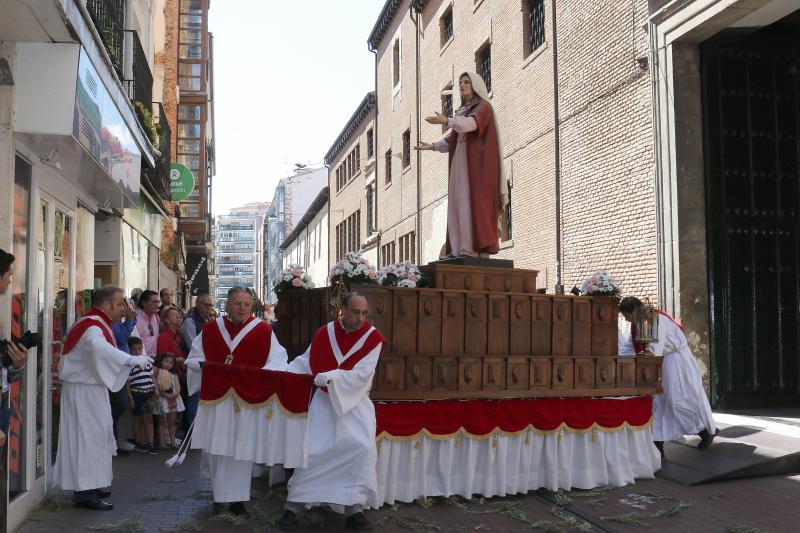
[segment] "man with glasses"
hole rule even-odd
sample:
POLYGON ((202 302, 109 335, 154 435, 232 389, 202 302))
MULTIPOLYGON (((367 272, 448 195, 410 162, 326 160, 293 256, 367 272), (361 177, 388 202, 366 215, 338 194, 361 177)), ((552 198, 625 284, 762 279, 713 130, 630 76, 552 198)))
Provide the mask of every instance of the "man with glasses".
POLYGON ((157 353, 157 339, 160 333, 160 321, 159 317, 160 303, 160 299, 157 292, 150 290, 144 290, 139 298, 136 313, 136 331, 137 335, 142 341, 145 355, 155 357, 157 353))
MULTIPOLYGON (((196 298, 195 305, 190 311, 183 322, 181 329, 181 333, 186 347, 190 348, 201 329, 210 319, 211 312, 213 308, 212 300, 209 294, 203 293, 196 298)), ((188 430, 196 415, 200 394, 199 391, 189 395, 183 400, 187 407, 185 415, 182 418, 182 428, 185 434, 188 430)), ((188 388, 186 383, 181 382, 181 391, 187 391, 188 395, 188 388)))

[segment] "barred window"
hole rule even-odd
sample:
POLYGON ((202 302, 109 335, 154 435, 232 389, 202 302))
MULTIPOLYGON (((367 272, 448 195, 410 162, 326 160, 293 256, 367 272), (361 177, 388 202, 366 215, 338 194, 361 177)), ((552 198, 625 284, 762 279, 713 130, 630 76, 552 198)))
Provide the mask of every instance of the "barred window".
POLYGON ((395 258, 395 254, 396 248, 395 242, 393 241, 381 246, 381 266, 385 266, 396 262, 395 258))
POLYGON ((415 232, 413 231, 404 235, 399 238, 399 261, 406 261, 415 262, 416 252, 415 232))
POLYGON ((441 33, 441 46, 444 46, 453 36, 453 10, 451 6, 444 14, 440 19, 441 33))
POLYGON ((508 241, 513 238, 512 227, 512 184, 509 180, 508 185, 508 204, 505 211, 503 219, 505 223, 504 226, 505 226, 502 239, 504 241, 508 241))
POLYGON ((481 48, 477 55, 477 69, 478 73, 484 80, 487 90, 491 92, 491 44, 487 43, 483 48, 481 48))
POLYGON ((411 133, 410 128, 403 133, 402 142, 402 160, 404 169, 411 165, 411 133))
POLYGON ((372 128, 367 131, 367 158, 371 160, 374 156, 374 133, 372 128))
POLYGON ((400 74, 401 60, 400 55, 401 51, 400 46, 400 40, 396 39, 393 46, 393 86, 397 86, 400 81, 400 74))
POLYGON ((390 148, 385 154, 385 183, 391 183, 392 179, 392 151, 390 148))
POLYGON ((368 235, 376 230, 376 222, 375 218, 376 208, 376 189, 374 181, 367 186, 365 191, 366 203, 366 214, 367 218, 366 223, 367 224, 366 229, 368 235))
POLYGON ((529 4, 529 29, 530 33, 529 38, 529 52, 533 52, 543 44, 545 39, 545 23, 544 0, 528 0, 529 4))

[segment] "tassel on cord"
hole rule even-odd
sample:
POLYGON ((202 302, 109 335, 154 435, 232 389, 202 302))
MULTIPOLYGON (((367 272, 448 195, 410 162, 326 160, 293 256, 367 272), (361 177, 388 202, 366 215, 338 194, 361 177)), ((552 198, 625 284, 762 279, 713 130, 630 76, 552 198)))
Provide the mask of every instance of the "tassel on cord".
POLYGON ((593 443, 597 443, 598 439, 597 433, 597 429, 595 428, 593 428, 592 433, 592 441, 593 443))
POLYGON ((529 445, 530 443, 530 430, 526 432, 526 434, 524 442, 525 445, 529 445))
POLYGON ((176 454, 166 461, 165 463, 168 468, 172 468, 175 464, 179 465, 183 463, 187 454, 192 436, 194 424, 194 421, 193 421, 182 442, 176 454))
POLYGON ((455 437, 455 441, 454 446, 455 448, 459 448, 461 444, 461 440, 462 438, 461 433, 457 433, 455 437))

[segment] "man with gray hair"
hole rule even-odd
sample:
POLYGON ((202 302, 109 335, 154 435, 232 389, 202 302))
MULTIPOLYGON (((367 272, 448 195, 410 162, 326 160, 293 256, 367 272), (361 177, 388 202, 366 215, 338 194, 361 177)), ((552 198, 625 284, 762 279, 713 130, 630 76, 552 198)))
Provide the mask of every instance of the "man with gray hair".
MULTIPOLYGON (((187 359, 189 394, 199 393, 202 367, 206 361, 236 366, 242 366, 272 370, 285 370, 287 363, 287 352, 279 343, 270 326, 264 321, 253 317, 253 295, 246 287, 233 287, 228 292, 227 315, 205 324, 193 342, 187 359)), ((253 466, 253 461, 236 459, 236 435, 215 433, 215 454, 203 453, 202 471, 211 479, 214 507, 220 511, 224 503, 228 503, 229 512, 239 515, 250 515, 243 503, 249 501, 253 466)), ((229 427, 236 413, 226 409, 207 408, 201 400, 195 428, 202 426, 220 428, 229 427)), ((238 401, 237 405, 242 404, 248 408, 244 401, 238 401)))
POLYGON ((114 505, 104 500, 111 493, 100 488, 110 486, 112 479, 112 456, 116 455, 117 444, 114 437, 112 416, 107 391, 117 392, 124 386, 133 366, 144 367, 153 361, 149 356, 133 356, 117 349, 111 325, 126 314, 123 290, 118 287, 107 285, 95 291, 92 308, 72 326, 64 342, 63 355, 59 363, 59 375, 62 386, 60 401, 60 424, 57 453, 54 469, 54 482, 63 489, 74 491, 73 499, 77 506, 95 510, 112 510, 114 505))
MULTIPOLYGON (((194 307, 189 312, 186 316, 181 327, 181 335, 183 339, 185 347, 189 349, 202 328, 210 319, 211 313, 213 306, 212 300, 209 294, 204 293, 197 296, 194 307)), ((193 394, 188 394, 188 384, 187 386, 185 375, 181 384, 181 391, 183 396, 185 390, 187 396, 184 400, 186 407, 186 411, 183 416, 182 427, 184 434, 188 432, 190 426, 196 415, 199 398, 199 391, 193 394)))

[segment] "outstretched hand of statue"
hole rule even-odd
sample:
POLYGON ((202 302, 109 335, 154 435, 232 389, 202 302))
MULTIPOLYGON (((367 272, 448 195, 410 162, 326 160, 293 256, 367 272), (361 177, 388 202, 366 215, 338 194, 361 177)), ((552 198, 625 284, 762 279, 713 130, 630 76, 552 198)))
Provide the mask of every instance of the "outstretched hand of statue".
POLYGON ((431 143, 419 142, 417 146, 414 147, 414 150, 433 150, 433 144, 431 143))
POLYGON ((433 124, 444 125, 448 123, 448 117, 438 112, 434 111, 434 114, 426 117, 425 119, 427 123, 433 124))

